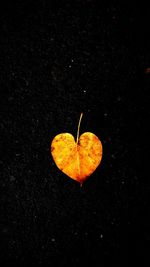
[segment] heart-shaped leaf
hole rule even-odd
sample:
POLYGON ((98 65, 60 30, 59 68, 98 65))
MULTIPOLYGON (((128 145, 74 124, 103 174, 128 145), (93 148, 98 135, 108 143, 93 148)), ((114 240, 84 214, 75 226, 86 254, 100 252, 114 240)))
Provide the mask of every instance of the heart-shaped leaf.
POLYGON ((77 137, 76 142, 73 136, 69 133, 63 133, 56 135, 51 144, 51 153, 54 160, 58 168, 64 173, 71 178, 77 181, 82 185, 83 182, 93 173, 100 163, 102 158, 102 146, 101 142, 98 137, 94 134, 90 132, 87 132, 83 133, 79 138, 79 132, 81 120, 83 113, 81 113, 79 122, 78 126, 77 137))

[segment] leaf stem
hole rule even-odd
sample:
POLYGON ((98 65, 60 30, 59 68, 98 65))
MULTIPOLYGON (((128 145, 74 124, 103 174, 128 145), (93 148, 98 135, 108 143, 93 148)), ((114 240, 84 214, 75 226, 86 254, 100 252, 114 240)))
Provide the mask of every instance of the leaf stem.
POLYGON ((78 126, 77 135, 76 142, 78 145, 79 133, 81 121, 83 114, 82 112, 80 115, 78 126))

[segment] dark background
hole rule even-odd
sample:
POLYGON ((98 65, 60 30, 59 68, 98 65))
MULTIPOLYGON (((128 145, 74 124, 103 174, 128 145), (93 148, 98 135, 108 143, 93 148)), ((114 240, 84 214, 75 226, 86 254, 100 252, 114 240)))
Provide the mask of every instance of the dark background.
POLYGON ((38 0, 34 1, 5 1, 0 10, 0 64, 1 116, 1 149, 2 155, 0 163, 1 168, 0 187, 0 263, 7 264, 15 263, 21 266, 31 263, 53 266, 108 266, 129 266, 137 260, 142 262, 142 266, 146 266, 149 239, 148 232, 149 228, 148 217, 148 197, 149 189, 146 178, 145 172, 148 162, 145 158, 148 138, 148 97, 150 69, 149 45, 148 41, 149 35, 148 7, 141 4, 132 5, 122 4, 118 1, 112 1, 110 5, 105 1, 84 0, 68 1, 54 1, 38 0), (102 162, 98 168, 84 184, 82 188, 74 181, 65 175, 55 166, 50 153, 50 144, 55 135, 64 132, 69 132, 76 135, 80 112, 84 112, 80 132, 90 131, 94 133, 101 139, 104 152, 102 162))

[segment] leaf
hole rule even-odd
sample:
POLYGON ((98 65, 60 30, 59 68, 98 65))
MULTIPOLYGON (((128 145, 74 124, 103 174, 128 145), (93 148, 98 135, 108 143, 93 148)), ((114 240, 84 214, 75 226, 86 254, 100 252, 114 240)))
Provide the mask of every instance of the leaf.
POLYGON ((51 153, 54 160, 58 168, 64 173, 71 178, 77 181, 82 185, 85 180, 93 173, 100 163, 102 158, 102 146, 101 142, 98 137, 94 134, 90 132, 87 132, 83 133, 79 138, 79 133, 80 125, 83 114, 84 113, 81 113, 79 122, 78 126, 77 137, 76 142, 72 134, 68 133, 63 133, 56 135, 52 141, 51 146, 51 153))

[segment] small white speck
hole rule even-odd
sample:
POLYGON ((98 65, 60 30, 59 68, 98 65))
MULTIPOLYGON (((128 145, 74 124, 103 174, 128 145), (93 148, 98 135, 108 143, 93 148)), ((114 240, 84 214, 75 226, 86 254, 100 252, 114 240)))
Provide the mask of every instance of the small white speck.
POLYGON ((72 60, 71 58, 71 62, 74 62, 73 58, 72 60))
POLYGON ((13 97, 9 97, 8 99, 9 103, 11 100, 12 102, 14 98, 13 97))
POLYGON ((118 103, 119 102, 120 102, 122 98, 119 96, 117 98, 118 103))
POLYGON ((69 69, 70 68, 73 66, 69 65, 69 69))
POLYGON ((86 93, 88 91, 84 90, 83 89, 83 93, 86 93))
POLYGON ((16 178, 12 175, 10 175, 10 182, 12 182, 16 180, 16 178))
POLYGON ((55 238, 52 238, 51 241, 54 242, 55 242, 55 238))
POLYGON ((101 234, 100 236, 101 240, 103 238, 103 234, 101 234))
POLYGON ((109 115, 105 112, 104 115, 106 117, 109 115))
POLYGON ((20 153, 16 153, 16 157, 19 157, 21 154, 20 153))
POLYGON ((25 80, 25 81, 26 86, 30 85, 29 84, 28 80, 25 80))
POLYGON ((7 233, 8 231, 7 227, 6 229, 5 227, 2 231, 3 233, 7 233))

